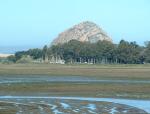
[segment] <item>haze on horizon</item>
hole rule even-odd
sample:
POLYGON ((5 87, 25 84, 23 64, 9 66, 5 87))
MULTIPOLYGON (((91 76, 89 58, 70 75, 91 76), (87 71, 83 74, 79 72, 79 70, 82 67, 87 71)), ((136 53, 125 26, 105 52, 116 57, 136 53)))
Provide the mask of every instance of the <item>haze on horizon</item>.
MULTIPOLYGON (((45 44, 49 45, 52 40, 57 37, 58 34, 63 31, 70 27, 83 21, 91 21, 97 24, 107 32, 109 36, 111 36, 114 42, 114 43, 118 43, 122 39, 129 41, 135 41, 142 46, 144 42, 150 40, 150 21, 149 23, 150 17, 150 1, 148 0, 106 0, 105 1, 101 0, 94 0, 90 1, 84 0, 77 0, 73 1, 67 0, 24 0, 4 0, 0 2, 0 48, 9 48, 14 47, 14 52, 17 47, 21 49, 25 48, 26 49, 30 48, 41 47, 45 45, 45 44)), ((2 51, 5 52, 5 50, 2 51)))

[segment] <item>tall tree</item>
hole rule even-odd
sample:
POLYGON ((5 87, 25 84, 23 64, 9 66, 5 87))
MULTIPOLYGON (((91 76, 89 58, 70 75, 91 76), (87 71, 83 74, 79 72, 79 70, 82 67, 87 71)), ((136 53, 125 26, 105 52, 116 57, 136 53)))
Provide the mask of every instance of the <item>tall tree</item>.
POLYGON ((48 48, 46 44, 45 47, 44 45, 42 52, 43 50, 43 60, 46 62, 48 62, 48 48))
POLYGON ((150 41, 148 41, 144 44, 146 45, 145 54, 144 52, 145 58, 145 62, 150 63, 150 41))

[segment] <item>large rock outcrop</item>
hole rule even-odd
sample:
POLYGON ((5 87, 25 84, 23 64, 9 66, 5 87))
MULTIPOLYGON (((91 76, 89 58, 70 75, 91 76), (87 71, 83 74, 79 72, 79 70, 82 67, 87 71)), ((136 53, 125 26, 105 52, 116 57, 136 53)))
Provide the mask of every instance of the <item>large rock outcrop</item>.
POLYGON ((94 43, 100 40, 104 40, 112 42, 112 40, 99 26, 92 22, 86 21, 74 26, 71 28, 59 34, 57 38, 53 40, 52 45, 62 44, 74 39, 82 42, 89 42, 94 43))

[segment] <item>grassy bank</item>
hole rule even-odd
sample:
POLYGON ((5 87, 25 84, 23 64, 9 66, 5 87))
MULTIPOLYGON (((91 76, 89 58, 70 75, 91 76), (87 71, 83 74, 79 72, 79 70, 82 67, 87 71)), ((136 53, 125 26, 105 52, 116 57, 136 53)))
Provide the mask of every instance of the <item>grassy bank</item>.
POLYGON ((30 96, 28 95, 35 96, 41 96, 39 95, 46 96, 69 96, 88 97, 97 97, 124 98, 144 99, 150 99, 150 84, 130 84, 106 83, 92 83, 94 84, 88 83, 31 83, 27 84, 20 84, 4 85, 0 85, 0 91, 1 91, 0 95, 4 96, 5 95, 25 95, 30 96))
POLYGON ((12 64, 8 65, 0 64, 0 75, 40 75, 59 76, 68 76, 72 75, 79 76, 91 76, 95 77, 99 79, 105 78, 116 79, 131 79, 150 80, 150 65, 65 65, 47 64, 12 64))

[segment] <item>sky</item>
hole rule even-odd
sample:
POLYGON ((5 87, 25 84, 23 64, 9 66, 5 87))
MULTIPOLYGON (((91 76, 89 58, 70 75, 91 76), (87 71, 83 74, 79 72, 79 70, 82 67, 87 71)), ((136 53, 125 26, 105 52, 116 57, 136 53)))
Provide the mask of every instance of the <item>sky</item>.
POLYGON ((58 34, 74 25, 79 23, 83 21, 91 21, 95 23, 105 30, 112 39, 113 39, 114 43, 118 43, 122 39, 129 41, 136 41, 138 44, 143 45, 145 41, 150 40, 150 0, 0 0, 0 50, 1 52, 5 46, 5 49, 25 49, 39 47, 43 47, 45 44, 50 45, 51 41, 56 38, 58 34))

